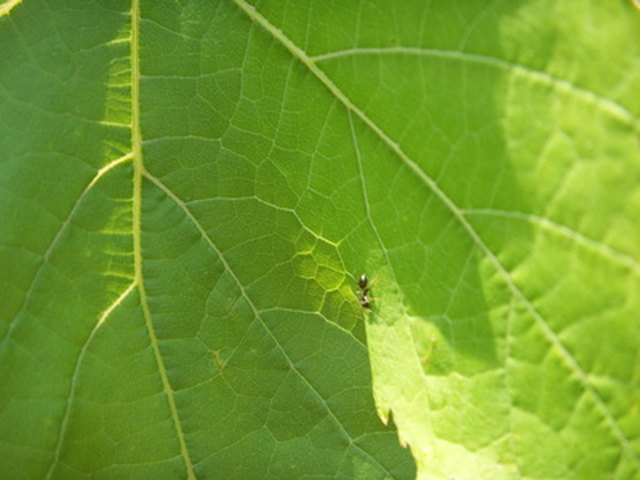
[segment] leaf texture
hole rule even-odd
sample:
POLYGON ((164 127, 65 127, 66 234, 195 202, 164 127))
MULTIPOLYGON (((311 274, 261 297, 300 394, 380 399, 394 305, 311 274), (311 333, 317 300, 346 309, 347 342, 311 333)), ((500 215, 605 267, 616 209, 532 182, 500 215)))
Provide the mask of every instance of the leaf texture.
POLYGON ((630 2, 528 0, 520 2, 204 1, 110 1, 25 0, 0 6, 0 291, 0 470, 5 478, 328 478, 539 479, 637 478, 640 468, 639 320, 640 302, 640 15, 630 2), (365 271, 371 279, 372 309, 360 307, 356 279, 365 271))

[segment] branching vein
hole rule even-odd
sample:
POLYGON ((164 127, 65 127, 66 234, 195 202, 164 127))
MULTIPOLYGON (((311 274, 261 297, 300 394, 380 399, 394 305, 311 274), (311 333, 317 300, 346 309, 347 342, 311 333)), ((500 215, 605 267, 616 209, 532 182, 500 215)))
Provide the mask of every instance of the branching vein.
POLYGON ((564 225, 559 224, 547 218, 532 214, 523 212, 491 209, 463 209, 462 212, 466 217, 475 216, 483 216, 514 219, 530 223, 538 227, 570 239, 575 243, 591 250, 599 253, 611 261, 623 266, 629 270, 635 275, 640 277, 640 264, 634 258, 627 254, 615 249, 603 242, 594 239, 564 225))
POLYGON ((361 119, 397 156, 440 200, 448 209, 474 242, 500 274, 515 297, 523 304, 530 315, 539 325, 550 342, 557 350, 566 363, 576 374, 586 392, 590 394, 619 443, 631 456, 636 463, 640 463, 636 451, 632 447, 610 410, 590 382, 588 376, 571 353, 564 345, 548 323, 514 282, 509 273, 464 216, 461 210, 453 201, 425 171, 403 151, 399 144, 391 138, 370 118, 360 108, 354 104, 305 52, 288 38, 284 33, 258 12, 256 8, 243 0, 233 0, 236 4, 252 20, 270 34, 315 75, 318 79, 347 109, 361 119))
POLYGON ((142 143, 140 109, 140 50, 139 45, 140 29, 140 9, 139 0, 133 0, 131 18, 131 83, 132 140, 134 166, 133 189, 133 241, 135 282, 139 290, 141 304, 152 349, 156 360, 164 391, 167 397, 170 411, 179 442, 181 454, 184 460, 189 479, 196 479, 192 462, 187 448, 186 441, 175 400, 175 394, 168 377, 153 324, 144 284, 141 229, 142 177, 144 169, 142 149, 142 143))
POLYGON ((75 214, 87 195, 104 175, 118 166, 132 159, 133 155, 129 153, 119 158, 114 160, 98 170, 96 174, 90 181, 80 195, 64 221, 56 232, 41 259, 22 299, 22 302, 12 320, 10 321, 7 333, 0 345, 0 356, 6 348, 13 334, 19 323, 19 318, 29 303, 34 290, 43 271, 43 267, 49 262, 52 254, 66 229, 70 224, 75 214))
POLYGON ((222 252, 213 241, 209 235, 185 203, 178 196, 156 177, 145 171, 144 175, 162 191, 181 209, 216 255, 222 264, 225 270, 230 276, 239 289, 241 295, 252 310, 254 317, 259 323, 272 340, 283 356, 289 367, 303 382, 326 409, 328 413, 333 419, 340 430, 349 442, 349 444, 359 451, 386 473, 392 475, 378 460, 356 444, 351 436, 340 421, 336 414, 330 406, 323 398, 320 393, 298 368, 290 357, 286 350, 279 341, 262 317, 259 310, 248 295, 242 283, 226 260, 222 252))
POLYGON ((320 62, 343 57, 373 55, 409 55, 436 58, 441 58, 464 62, 468 62, 485 65, 522 74, 533 81, 552 86, 560 91, 572 94, 596 105, 608 114, 624 123, 632 126, 636 131, 640 131, 640 122, 636 116, 624 106, 587 88, 582 87, 544 71, 535 70, 527 66, 496 57, 457 50, 447 50, 431 48, 400 46, 382 48, 372 47, 363 47, 340 50, 325 53, 308 58, 313 62, 320 62))
POLYGON ((133 281, 123 292, 102 314, 99 318, 80 351, 71 378, 71 383, 68 397, 66 403, 62 421, 54 453, 54 457, 46 476, 47 480, 51 478, 60 459, 62 448, 68 427, 71 409, 76 393, 78 374, 89 346, 99 329, 106 321, 113 312, 126 298, 137 285, 133 281))

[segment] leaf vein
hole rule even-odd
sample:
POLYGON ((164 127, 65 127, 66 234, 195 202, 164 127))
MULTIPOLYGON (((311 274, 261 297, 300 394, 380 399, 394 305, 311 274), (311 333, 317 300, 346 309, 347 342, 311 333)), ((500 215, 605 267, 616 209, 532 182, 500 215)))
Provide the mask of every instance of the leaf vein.
POLYGON ((404 152, 398 143, 392 140, 382 129, 351 101, 313 60, 278 28, 261 15, 255 7, 242 0, 232 0, 254 22, 259 25, 313 73, 323 85, 341 101, 347 110, 358 116, 425 184, 444 204, 500 274, 511 291, 525 306, 531 315, 541 327, 545 335, 558 350, 571 369, 576 373, 584 389, 591 395, 620 445, 630 453, 635 463, 640 464, 640 460, 612 413, 589 381, 588 376, 568 349, 564 345, 544 318, 517 286, 509 273, 467 220, 460 209, 453 201, 423 169, 404 152))
POLYGON ((319 392, 307 378, 303 374, 295 364, 270 328, 261 316, 260 311, 252 301, 242 283, 226 260, 222 252, 213 241, 207 232, 188 207, 179 197, 162 182, 146 170, 143 175, 154 184, 178 206, 192 223, 219 259, 225 269, 238 287, 241 295, 246 301, 252 310, 254 317, 260 324, 265 331, 271 338, 278 349, 282 354, 290 369, 293 372, 298 376, 325 408, 349 443, 362 452, 376 464, 386 473, 390 475, 392 474, 372 456, 359 446, 355 444, 353 439, 335 413, 319 392))
POLYGON ((542 216, 524 212, 492 209, 462 209, 461 211, 464 215, 473 216, 485 216, 516 219, 531 223, 541 228, 565 237, 570 239, 576 243, 599 253, 610 260, 625 267, 635 275, 640 277, 640 263, 627 253, 622 252, 599 240, 590 237, 576 230, 542 216))
POLYGON ((72 404, 76 394, 78 374, 82 363, 87 352, 90 344, 99 329, 106 321, 113 312, 126 298, 136 286, 135 280, 126 288, 108 308, 103 311, 95 325, 88 336, 78 355, 71 378, 69 393, 66 403, 61 424, 52 462, 46 475, 46 479, 49 480, 52 476, 56 466, 60 460, 60 456, 69 424, 72 404))
POLYGON ((120 165, 132 159, 132 154, 129 153, 119 158, 114 160, 98 170, 95 176, 89 182, 83 190, 74 204, 69 213, 56 232, 36 268, 36 270, 28 285, 27 290, 17 311, 10 323, 7 332, 0 345, 0 354, 3 352, 18 324, 18 319, 28 304, 43 270, 44 265, 48 263, 55 248, 79 207, 86 196, 102 177, 110 171, 120 165))
POLYGON ((640 131, 640 122, 635 114, 619 103, 596 92, 556 76, 548 72, 534 69, 528 66, 501 58, 488 55, 461 51, 432 48, 400 46, 392 47, 360 47, 333 51, 307 57, 308 61, 315 63, 337 58, 361 55, 386 55, 391 54, 421 56, 468 62, 485 65, 509 71, 520 73, 538 82, 552 86, 563 92, 569 92, 586 101, 593 103, 606 112, 624 123, 632 126, 634 130, 640 131))
POLYGON ((140 294, 140 301, 151 347, 157 364, 164 391, 166 395, 171 416, 178 439, 181 455, 185 463, 188 479, 196 479, 175 399, 175 393, 169 379, 160 349, 147 299, 144 281, 142 247, 142 220, 141 216, 142 198, 142 177, 144 169, 142 146, 140 107, 140 57, 139 44, 141 19, 140 14, 140 0, 133 0, 131 6, 131 138, 133 153, 133 191, 132 226, 135 280, 140 294))

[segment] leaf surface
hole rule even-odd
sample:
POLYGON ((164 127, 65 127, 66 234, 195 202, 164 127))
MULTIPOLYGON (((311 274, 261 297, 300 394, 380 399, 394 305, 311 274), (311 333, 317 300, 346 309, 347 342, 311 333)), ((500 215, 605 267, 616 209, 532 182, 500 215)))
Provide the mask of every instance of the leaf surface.
POLYGON ((635 478, 640 467, 640 399, 638 364, 640 301, 640 16, 630 2, 565 1, 481 2, 175 2, 81 2, 26 0, 0 7, 0 215, 0 366, 0 471, 9 478, 414 478, 635 478), (356 278, 365 271, 371 280, 372 309, 360 307, 356 278))

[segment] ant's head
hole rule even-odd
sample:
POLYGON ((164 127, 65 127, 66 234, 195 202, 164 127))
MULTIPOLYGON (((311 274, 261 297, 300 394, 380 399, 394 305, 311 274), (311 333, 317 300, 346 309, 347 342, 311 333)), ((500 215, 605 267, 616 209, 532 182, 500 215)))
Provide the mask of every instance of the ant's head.
POLYGON ((366 274, 363 274, 359 277, 358 284, 361 289, 363 289, 367 288, 368 284, 368 278, 366 274))

